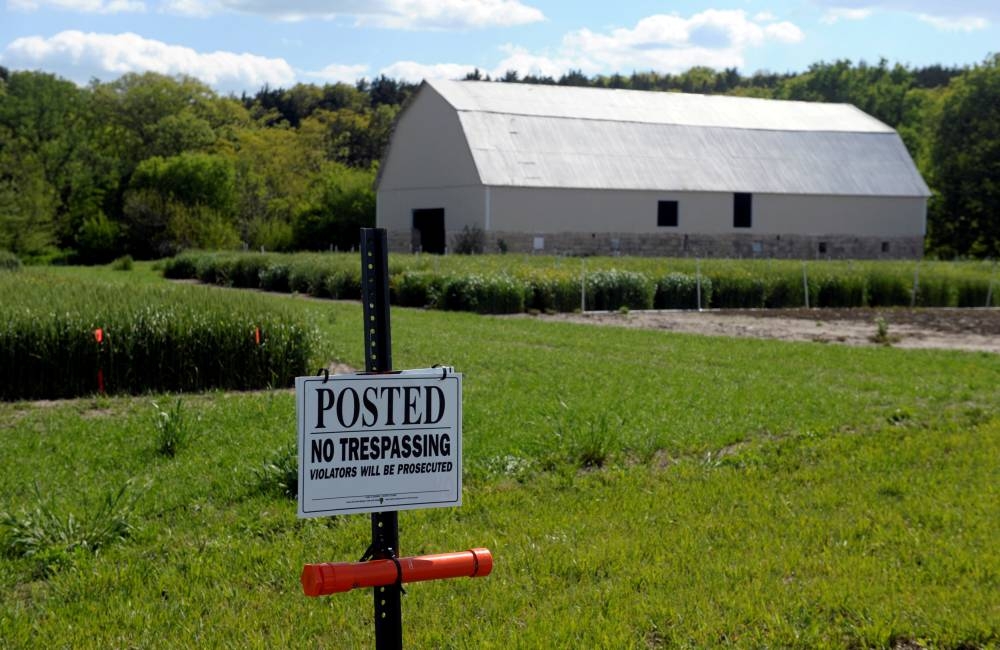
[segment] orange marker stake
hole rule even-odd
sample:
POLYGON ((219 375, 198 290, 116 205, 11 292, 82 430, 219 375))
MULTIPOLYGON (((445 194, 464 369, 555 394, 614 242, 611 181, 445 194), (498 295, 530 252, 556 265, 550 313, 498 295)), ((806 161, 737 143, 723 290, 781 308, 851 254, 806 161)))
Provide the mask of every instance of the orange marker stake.
MULTIPOLYGON (((381 559, 358 563, 329 563, 305 565, 300 578, 305 595, 313 597, 348 591, 353 589, 394 584, 399 576, 394 560, 381 559)), ((401 581, 405 583, 460 577, 482 577, 490 574, 493 564, 492 553, 486 548, 477 548, 466 551, 420 556, 398 558, 401 581)))

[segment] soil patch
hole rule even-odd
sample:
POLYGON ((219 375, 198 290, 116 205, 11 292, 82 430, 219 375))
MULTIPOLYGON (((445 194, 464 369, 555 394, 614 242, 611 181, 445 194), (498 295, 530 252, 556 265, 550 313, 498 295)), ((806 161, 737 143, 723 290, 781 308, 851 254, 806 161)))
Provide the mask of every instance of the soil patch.
POLYGON ((833 343, 861 346, 880 345, 873 340, 877 331, 876 320, 884 318, 893 347, 908 348, 935 348, 1000 353, 1000 309, 991 308, 961 309, 929 308, 913 309, 897 308, 877 309, 854 309, 787 309, 753 310, 667 311, 598 312, 536 316, 546 319, 599 325, 644 328, 708 335, 833 343))

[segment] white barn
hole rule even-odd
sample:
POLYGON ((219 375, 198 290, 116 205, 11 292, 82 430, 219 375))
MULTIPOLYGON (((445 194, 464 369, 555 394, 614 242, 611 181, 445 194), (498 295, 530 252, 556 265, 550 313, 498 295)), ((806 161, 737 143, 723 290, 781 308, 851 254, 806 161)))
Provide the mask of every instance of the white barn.
POLYGON ((467 227, 485 232, 486 249, 579 254, 896 258, 922 255, 929 191, 895 130, 850 105, 781 101, 734 97, 486 82, 425 81, 399 117, 377 180, 377 226, 387 228, 393 251, 444 252, 467 227))

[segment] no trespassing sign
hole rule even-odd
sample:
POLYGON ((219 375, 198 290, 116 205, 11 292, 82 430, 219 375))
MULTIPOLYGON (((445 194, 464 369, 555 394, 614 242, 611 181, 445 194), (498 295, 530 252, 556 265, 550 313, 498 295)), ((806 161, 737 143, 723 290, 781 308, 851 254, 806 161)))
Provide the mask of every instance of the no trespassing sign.
POLYGON ((320 377, 300 377, 296 379, 299 476, 298 517, 311 517, 461 505, 461 465, 462 375, 447 367, 378 374, 349 374, 320 377))

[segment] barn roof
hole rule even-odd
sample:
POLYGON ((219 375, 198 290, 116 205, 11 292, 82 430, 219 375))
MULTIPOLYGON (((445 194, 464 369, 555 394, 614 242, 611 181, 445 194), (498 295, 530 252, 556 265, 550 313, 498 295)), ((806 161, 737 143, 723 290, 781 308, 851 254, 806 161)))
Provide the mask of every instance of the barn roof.
POLYGON ((783 193, 873 196, 929 196, 929 191, 895 130, 850 105, 783 101, 720 96, 486 82, 431 81, 426 83, 456 110, 482 182, 487 185, 572 188, 783 193))

